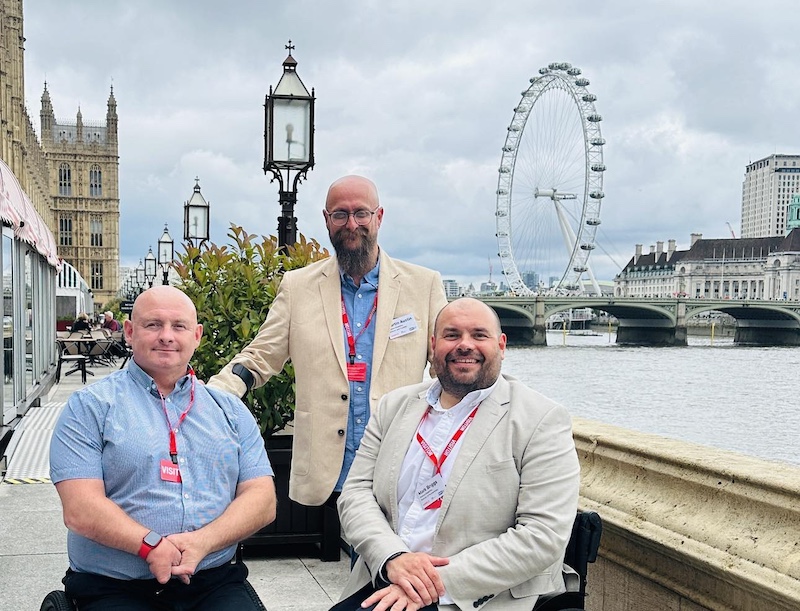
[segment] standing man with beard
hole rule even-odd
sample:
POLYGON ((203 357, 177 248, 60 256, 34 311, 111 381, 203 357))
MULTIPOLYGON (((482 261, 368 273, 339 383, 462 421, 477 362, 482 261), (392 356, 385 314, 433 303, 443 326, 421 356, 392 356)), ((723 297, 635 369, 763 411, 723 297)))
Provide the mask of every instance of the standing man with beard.
POLYGON ((285 274, 276 297, 256 338, 208 383, 242 397, 250 388, 261 386, 282 369, 287 360, 292 359, 296 380, 296 406, 289 497, 306 506, 328 504, 334 507, 368 421, 381 396, 393 388, 421 381, 431 357, 429 339, 437 313, 447 302, 439 273, 391 258, 378 246, 377 237, 384 215, 374 183, 360 176, 346 176, 334 182, 329 188, 323 213, 336 256, 285 274))
POLYGON ((577 509, 579 466, 571 431, 571 418, 564 408, 500 372, 506 341, 495 312, 479 300, 464 298, 448 304, 437 317, 433 341, 435 380, 391 391, 382 399, 369 424, 338 503, 344 534, 360 555, 336 610, 368 608, 377 611, 431 609, 447 610, 486 609, 531 611, 539 594, 564 590, 561 566, 577 509))

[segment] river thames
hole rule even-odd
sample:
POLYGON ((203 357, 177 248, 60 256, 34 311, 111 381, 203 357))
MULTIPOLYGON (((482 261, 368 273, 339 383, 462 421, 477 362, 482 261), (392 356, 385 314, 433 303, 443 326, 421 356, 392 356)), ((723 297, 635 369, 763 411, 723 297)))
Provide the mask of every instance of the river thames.
POLYGON ((548 331, 548 347, 508 347, 502 370, 567 407, 571 414, 639 431, 691 442, 800 466, 800 404, 795 376, 800 377, 800 347, 735 347, 731 338, 711 340, 707 337, 688 337, 689 346, 668 348, 617 346, 607 334, 592 336, 567 335, 548 331))

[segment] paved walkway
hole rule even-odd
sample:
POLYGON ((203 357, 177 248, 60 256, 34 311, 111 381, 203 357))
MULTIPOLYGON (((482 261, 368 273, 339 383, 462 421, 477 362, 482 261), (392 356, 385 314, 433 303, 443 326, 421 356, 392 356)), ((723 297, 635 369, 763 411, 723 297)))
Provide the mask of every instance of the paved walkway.
MULTIPOLYGON (((60 503, 55 489, 49 482, 49 442, 53 427, 61 409, 72 392, 82 386, 79 374, 62 378, 39 408, 31 408, 14 434, 18 439, 5 478, 0 485, 0 611, 38 610, 41 602, 48 592, 62 587, 60 580, 67 568, 66 539, 67 531, 63 524, 60 503)), ((246 560, 250 573, 249 579, 269 611, 326 611, 337 600, 348 574, 350 562, 342 555, 342 561, 322 563, 316 556, 313 546, 288 550, 269 550, 270 556, 252 557, 246 560)), ((87 384, 111 372, 113 368, 94 367, 95 376, 88 379, 87 384)))

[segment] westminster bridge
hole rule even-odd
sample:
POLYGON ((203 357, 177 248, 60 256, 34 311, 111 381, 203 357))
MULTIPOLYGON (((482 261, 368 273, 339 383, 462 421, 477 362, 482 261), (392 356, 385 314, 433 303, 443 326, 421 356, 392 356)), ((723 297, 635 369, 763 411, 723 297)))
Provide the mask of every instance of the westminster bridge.
POLYGON ((736 320, 734 343, 744 345, 800 345, 800 302, 764 300, 728 300, 677 298, 646 299, 640 298, 553 296, 516 297, 512 296, 495 297, 481 296, 480 299, 496 311, 510 343, 517 345, 546 345, 546 322, 551 316, 574 309, 587 308, 605 312, 618 320, 616 343, 661 346, 687 346, 687 322, 705 313, 716 311, 728 314, 736 320))

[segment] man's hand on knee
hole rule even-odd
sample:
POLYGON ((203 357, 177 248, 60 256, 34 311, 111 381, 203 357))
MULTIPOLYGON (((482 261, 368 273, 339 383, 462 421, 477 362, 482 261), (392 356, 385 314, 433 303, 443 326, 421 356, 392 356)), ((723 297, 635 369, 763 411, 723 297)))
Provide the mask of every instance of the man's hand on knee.
POLYGON ((386 563, 386 574, 390 582, 399 586, 411 601, 422 606, 438 601, 439 597, 445 594, 445 588, 436 567, 449 564, 449 559, 435 556, 420 552, 406 552, 386 563))

